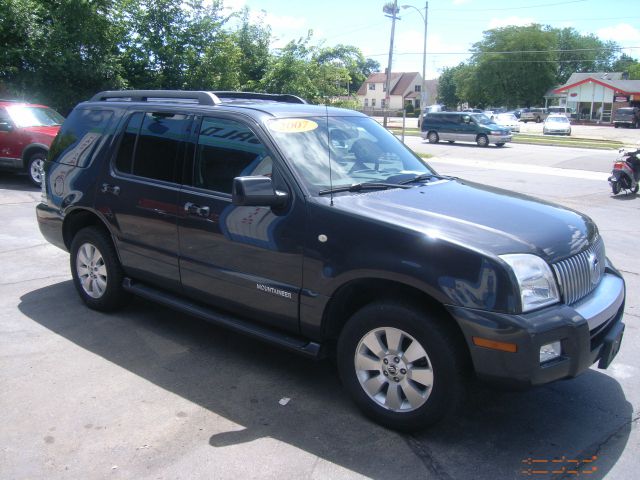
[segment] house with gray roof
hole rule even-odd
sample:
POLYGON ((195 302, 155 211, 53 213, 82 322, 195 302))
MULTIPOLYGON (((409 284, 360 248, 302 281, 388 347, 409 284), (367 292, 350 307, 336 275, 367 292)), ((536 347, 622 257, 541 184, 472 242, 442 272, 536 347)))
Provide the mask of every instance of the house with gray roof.
POLYGON ((389 105, 386 105, 386 84, 387 76, 385 72, 377 72, 370 75, 361 86, 357 93, 360 104, 365 110, 372 109, 383 109, 387 107, 392 110, 401 110, 408 101, 416 108, 420 108, 420 99, 423 82, 422 77, 418 72, 392 72, 390 78, 390 86, 389 105))

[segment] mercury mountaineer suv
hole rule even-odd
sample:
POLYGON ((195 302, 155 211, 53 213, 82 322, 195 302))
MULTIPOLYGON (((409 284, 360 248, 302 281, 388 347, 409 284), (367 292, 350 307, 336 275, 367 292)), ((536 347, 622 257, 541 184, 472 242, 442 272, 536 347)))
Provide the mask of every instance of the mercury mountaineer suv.
POLYGON ((342 384, 365 414, 391 428, 410 430, 431 425, 457 406, 469 376, 520 386, 538 385, 578 375, 595 363, 606 369, 620 348, 625 291, 623 278, 606 257, 604 243, 594 222, 580 213, 530 197, 439 174, 372 119, 357 112, 308 104, 294 96, 229 92, 117 91, 99 93, 73 110, 54 142, 44 166, 42 201, 36 208, 41 232, 49 242, 70 252, 70 266, 76 291, 89 308, 108 312, 122 306, 131 293, 310 357, 335 356, 342 384))

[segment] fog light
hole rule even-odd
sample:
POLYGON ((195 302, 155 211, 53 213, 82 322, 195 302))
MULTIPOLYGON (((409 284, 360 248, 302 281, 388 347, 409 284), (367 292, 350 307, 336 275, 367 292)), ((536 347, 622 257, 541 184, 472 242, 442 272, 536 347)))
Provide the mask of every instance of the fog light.
POLYGON ((561 355, 562 351, 561 350, 561 345, 560 340, 552 343, 545 345, 540 348, 539 358, 540 364, 542 364, 557 358, 561 355))

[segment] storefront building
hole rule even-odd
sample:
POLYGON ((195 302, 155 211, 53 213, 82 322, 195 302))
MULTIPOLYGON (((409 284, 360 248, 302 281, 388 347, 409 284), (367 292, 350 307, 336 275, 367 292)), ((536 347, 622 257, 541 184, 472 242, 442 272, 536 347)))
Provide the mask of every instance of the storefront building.
POLYGON ((628 80, 626 74, 622 72, 598 72, 594 73, 573 73, 566 84, 553 90, 554 94, 567 96, 559 97, 559 105, 569 107, 575 113, 575 117, 580 120, 587 120, 606 123, 611 122, 612 112, 619 108, 631 106, 640 106, 640 80, 628 80))

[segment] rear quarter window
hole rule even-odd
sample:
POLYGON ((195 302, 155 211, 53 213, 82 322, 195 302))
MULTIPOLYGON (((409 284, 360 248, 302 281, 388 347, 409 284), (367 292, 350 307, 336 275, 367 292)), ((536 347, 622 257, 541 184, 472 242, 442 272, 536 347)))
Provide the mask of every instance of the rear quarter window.
POLYGON ((88 166, 94 153, 102 142, 104 133, 113 117, 113 110, 75 109, 65 121, 51 146, 49 154, 49 160, 58 163, 82 167, 88 166))

